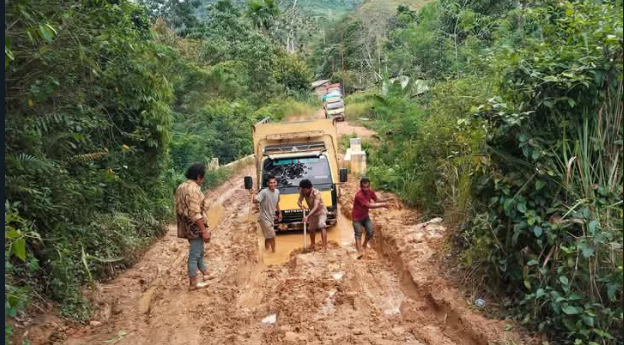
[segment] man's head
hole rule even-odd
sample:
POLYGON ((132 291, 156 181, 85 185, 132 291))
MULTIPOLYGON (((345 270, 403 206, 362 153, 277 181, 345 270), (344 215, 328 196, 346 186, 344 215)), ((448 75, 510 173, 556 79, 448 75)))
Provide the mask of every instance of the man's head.
POLYGON ((367 178, 365 177, 360 180, 360 187, 363 192, 367 194, 370 189, 370 180, 367 178))
POLYGON ((311 181, 307 179, 304 179, 300 181, 299 186, 302 194, 306 196, 310 194, 312 190, 312 185, 311 181))
POLYGON ((267 177, 266 175, 267 186, 269 189, 273 191, 274 190, 277 188, 277 181, 276 177, 272 175, 268 175, 267 177))
POLYGON ((188 179, 193 180, 200 184, 203 182, 205 175, 205 165, 201 163, 193 163, 187 170, 185 175, 188 179))

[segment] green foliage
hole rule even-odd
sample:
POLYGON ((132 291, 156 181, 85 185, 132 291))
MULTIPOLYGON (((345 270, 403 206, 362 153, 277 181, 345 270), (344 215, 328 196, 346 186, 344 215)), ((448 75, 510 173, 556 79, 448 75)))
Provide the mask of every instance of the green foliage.
MULTIPOLYGON (((112 2, 83 0, 66 3, 12 1, 6 4, 5 53, 5 165, 6 206, 5 211, 5 318, 9 319, 22 312, 35 294, 59 302, 62 315, 81 321, 87 320, 92 308, 82 297, 83 284, 112 277, 122 269, 135 262, 154 237, 162 236, 165 223, 172 220, 172 194, 189 163, 217 157, 224 164, 252 152, 251 127, 259 106, 270 104, 274 97, 287 93, 294 99, 309 100, 309 74, 300 57, 286 53, 265 33, 255 29, 250 19, 241 15, 241 8, 227 1, 220 1, 209 8, 206 23, 194 17, 198 1, 170 2, 146 0, 136 4, 125 0, 112 2), (163 17, 150 23, 148 16, 163 17)), ((206 188, 212 188, 223 182, 232 171, 220 169, 208 174, 206 188)), ((287 115, 287 106, 301 103, 290 101, 279 110, 287 115)), ((6 323, 5 340, 12 334, 12 326, 6 323)))
POLYGON ((524 292, 510 291, 523 305, 520 311, 524 322, 565 336, 568 341, 614 343, 621 341, 622 307, 622 213, 619 207, 622 202, 622 129, 622 56, 621 9, 609 3, 574 4, 566 2, 534 8, 526 17, 527 39, 512 52, 503 47, 494 57, 499 63, 504 82, 499 95, 478 108, 479 114, 489 125, 488 142, 493 165, 480 182, 479 199, 488 207, 476 217, 474 237, 493 238, 492 251, 488 258, 491 276, 501 284, 523 282, 524 292), (590 38, 585 32, 595 32, 590 38), (544 18, 558 18, 552 22, 544 18))
MULTIPOLYGON (((106 261, 121 256, 126 257, 130 252, 99 253, 101 240, 106 239, 116 243, 155 235, 162 227, 161 221, 169 211, 162 201, 170 196, 162 189, 169 141, 169 104, 172 99, 172 90, 162 74, 162 63, 170 57, 167 50, 152 41, 148 19, 139 7, 124 1, 113 5, 107 2, 80 1, 70 4, 10 2, 7 6, 6 20, 12 24, 4 33, 9 41, 12 59, 6 64, 5 173, 6 199, 32 232, 40 235, 41 241, 31 236, 11 236, 5 223, 5 249, 8 242, 19 262, 9 258, 5 250, 5 264, 11 263, 16 292, 28 286, 43 292, 68 307, 84 304, 79 296, 81 285, 90 277, 100 277, 106 261), (112 232, 106 227, 118 212, 126 213, 130 227, 126 233, 112 232), (22 275, 29 270, 31 256, 43 267, 27 279, 22 275), (155 221, 143 223, 146 213, 155 221), (82 263, 91 256, 101 259, 82 263)), ((86 314, 72 311, 68 315, 85 318, 86 314)))
POLYGON ((198 0, 172 1, 166 0, 138 0, 139 4, 145 5, 148 14, 153 18, 161 18, 165 20, 171 30, 182 36, 186 36, 190 34, 200 26, 200 22, 196 16, 195 13, 202 1, 198 0))
POLYGON ((413 99, 390 83, 386 92, 376 97, 374 107, 375 126, 383 141, 371 156, 369 173, 379 186, 397 191, 406 202, 417 206, 426 213, 443 215, 455 234, 462 263, 484 277, 484 287, 506 294, 511 315, 535 330, 548 333, 556 343, 577 344, 615 344, 622 341, 622 132, 622 2, 552 2, 534 1, 519 7, 510 6, 510 2, 484 3, 445 0, 432 3, 419 11, 415 23, 404 14, 397 16, 387 46, 390 70, 414 72, 437 81, 425 97, 413 99))
POLYGON ((220 164, 228 163, 252 152, 251 126, 253 122, 253 108, 245 102, 238 102, 232 103, 220 100, 210 102, 193 114, 177 114, 173 129, 170 155, 172 160, 173 166, 177 171, 183 172, 192 163, 202 159, 207 163, 211 157, 219 158, 220 164))
POLYGON ((473 100, 483 96, 483 90, 474 87, 483 83, 478 77, 441 84, 433 88, 429 108, 425 111, 418 103, 407 98, 408 94, 399 86, 389 87, 387 96, 377 96, 374 108, 376 122, 382 143, 371 159, 371 165, 379 164, 390 169, 393 173, 383 172, 384 168, 373 169, 371 174, 379 174, 378 180, 387 188, 398 191, 406 203, 419 206, 424 213, 441 214, 444 212, 465 214, 466 206, 464 201, 460 210, 454 210, 449 206, 459 199, 465 199, 470 193, 470 186, 463 186, 469 178, 480 169, 482 162, 481 155, 483 148, 484 135, 482 130, 468 126, 461 119, 469 111, 473 100))
POLYGON ((275 20, 280 14, 279 4, 274 1, 276 0, 250 0, 247 4, 247 16, 250 17, 256 28, 261 29, 267 30, 271 29, 275 20))
POLYGON ((289 94, 299 92, 307 92, 310 88, 311 76, 303 59, 302 59, 296 55, 290 55, 284 51, 280 51, 276 63, 276 70, 274 74, 275 80, 280 84, 284 86, 289 94))
POLYGON ((260 120, 266 117, 270 118, 274 121, 280 121, 292 117, 301 117, 305 118, 313 116, 318 110, 317 106, 291 99, 282 100, 278 99, 271 103, 257 110, 254 115, 255 120, 260 120))

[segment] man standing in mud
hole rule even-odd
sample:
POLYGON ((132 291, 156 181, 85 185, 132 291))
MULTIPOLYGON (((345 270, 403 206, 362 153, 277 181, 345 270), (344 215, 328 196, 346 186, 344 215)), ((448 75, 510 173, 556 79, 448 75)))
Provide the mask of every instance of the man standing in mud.
POLYGON ((363 250, 367 248, 368 242, 372 239, 374 232, 372 222, 368 214, 369 209, 388 207, 388 202, 381 202, 377 197, 375 193, 370 187, 370 179, 363 177, 360 182, 360 190, 356 193, 352 210, 352 219, 354 230, 356 248, 358 253, 357 258, 360 259, 363 255, 363 250), (365 229, 366 233, 365 239, 362 245, 361 240, 363 229, 365 229))
POLYGON ((175 206, 177 218, 177 225, 178 237, 187 239, 190 245, 188 259, 189 290, 193 290, 199 288, 198 284, 197 271, 200 270, 205 278, 208 273, 207 268, 204 263, 204 244, 210 241, 211 235, 207 227, 206 206, 204 202, 204 196, 201 190, 201 184, 204 180, 205 174, 205 168, 203 164, 199 163, 195 163, 189 167, 185 175, 188 179, 178 186, 175 195, 175 206))
POLYGON ((309 211, 303 219, 303 223, 308 223, 309 225, 308 229, 310 234, 311 250, 314 250, 315 244, 315 234, 317 230, 321 230, 322 245, 323 251, 327 251, 327 234, 326 229, 327 209, 322 200, 321 196, 321 192, 313 187, 311 181, 307 179, 301 180, 299 185, 300 189, 300 193, 298 201, 298 206, 302 209, 304 208, 302 202, 304 197, 309 208, 309 211))
POLYGON ((268 250, 270 245, 273 254, 275 251, 275 236, 276 236, 274 227, 275 213, 278 212, 278 222, 282 222, 282 215, 279 207, 280 193, 277 187, 277 181, 276 177, 272 175, 268 175, 266 178, 268 188, 264 188, 255 196, 254 201, 255 203, 259 203, 260 209, 259 223, 265 238, 265 249, 268 250))

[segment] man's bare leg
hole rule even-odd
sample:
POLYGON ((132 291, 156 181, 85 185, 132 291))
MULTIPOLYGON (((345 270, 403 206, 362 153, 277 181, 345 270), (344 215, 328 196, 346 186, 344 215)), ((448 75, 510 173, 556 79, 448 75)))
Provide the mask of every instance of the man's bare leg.
POLYGON ((267 250, 269 250, 270 239, 266 239, 266 237, 264 242, 265 246, 265 250, 269 251, 267 250))
POLYGON ((326 252, 327 248, 327 233, 326 228, 322 228, 324 229, 321 229, 322 247, 324 252, 326 252))
POLYGON ((269 242, 270 245, 273 253, 275 253, 276 249, 275 250, 276 244, 275 237, 274 237, 270 239, 269 242))
POLYGON ((310 250, 313 251, 315 247, 315 231, 311 231, 309 232, 310 236, 310 250))
POLYGON ((363 248, 364 249, 368 248, 368 242, 372 239, 367 235, 365 235, 365 239, 363 245, 362 244, 363 248))
POLYGON ((355 240, 356 248, 358 255, 357 253, 357 258, 359 259, 363 256, 362 249, 361 238, 356 238, 355 240))

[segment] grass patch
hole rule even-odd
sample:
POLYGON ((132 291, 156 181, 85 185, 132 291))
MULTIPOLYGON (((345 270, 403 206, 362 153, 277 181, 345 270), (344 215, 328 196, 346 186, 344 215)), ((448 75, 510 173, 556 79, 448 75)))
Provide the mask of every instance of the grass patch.
POLYGON ((375 90, 370 90, 363 92, 357 92, 350 95, 345 98, 345 115, 347 120, 353 125, 362 126, 361 118, 370 118, 374 115, 373 111, 375 90))
POLYGON ((276 122, 291 117, 313 117, 317 112, 319 107, 313 102, 305 102, 292 99, 286 99, 284 100, 280 100, 274 101, 256 111, 255 118, 259 120, 265 117, 269 117, 276 122))
POLYGON ((345 114, 348 121, 352 123, 357 122, 361 122, 360 118, 368 118, 372 115, 372 111, 373 101, 364 101, 366 102, 358 103, 346 104, 345 110, 345 114))

